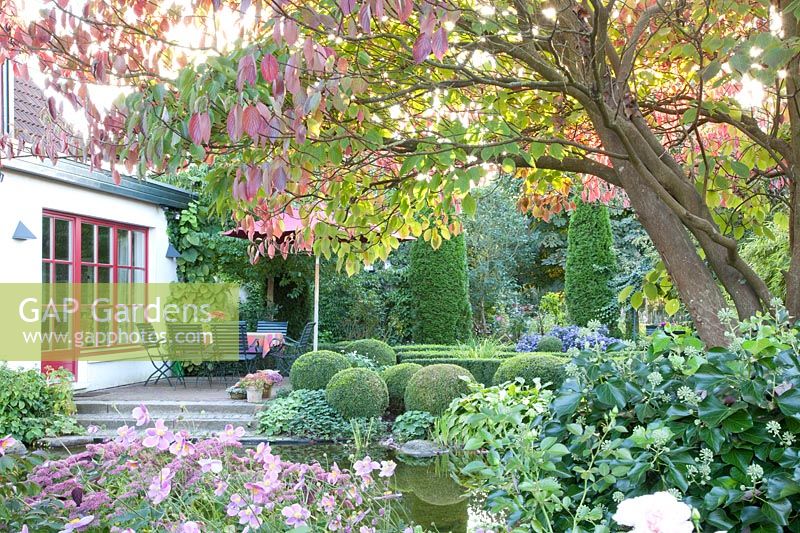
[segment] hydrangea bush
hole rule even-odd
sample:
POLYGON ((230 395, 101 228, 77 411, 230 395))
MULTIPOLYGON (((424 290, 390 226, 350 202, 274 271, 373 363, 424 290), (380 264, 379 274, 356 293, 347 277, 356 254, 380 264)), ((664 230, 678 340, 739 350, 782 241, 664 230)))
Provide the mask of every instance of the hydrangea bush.
MULTIPOLYGON (((164 531, 181 533, 223 531, 327 531, 392 532, 404 530, 391 506, 397 495, 388 490, 387 479, 392 476, 395 466, 391 461, 376 462, 367 457, 355 462, 353 471, 342 470, 334 463, 328 470, 318 465, 286 462, 263 443, 254 449, 243 449, 238 439, 245 433, 243 429, 230 426, 219 436, 193 442, 186 432, 171 432, 160 419, 142 432, 135 427, 121 426, 115 440, 87 446, 85 451, 57 460, 47 461, 31 470, 26 483, 39 489, 5 494, 0 520, 11 531, 93 531, 132 532, 164 531)), ((144 425, 150 421, 145 408, 133 415, 144 425)))
POLYGON ((535 333, 523 335, 519 340, 516 346, 517 352, 526 352, 545 351, 539 349, 539 342, 546 337, 554 337, 560 339, 562 346, 562 351, 566 352, 573 348, 581 350, 591 350, 599 347, 603 352, 621 340, 617 338, 609 336, 607 326, 596 323, 584 328, 575 325, 567 326, 557 326, 553 328, 545 335, 535 333))

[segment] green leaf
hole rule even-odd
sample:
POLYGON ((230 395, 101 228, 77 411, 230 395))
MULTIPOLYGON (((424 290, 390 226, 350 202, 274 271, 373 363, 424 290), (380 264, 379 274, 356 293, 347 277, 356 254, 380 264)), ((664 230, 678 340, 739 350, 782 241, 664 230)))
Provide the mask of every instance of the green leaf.
POLYGON ((630 301, 631 305, 634 309, 638 309, 642 306, 644 298, 642 292, 638 291, 631 296, 631 297, 630 301))
POLYGON ((800 419, 800 390, 793 388, 784 392, 780 396, 776 396, 775 400, 781 412, 785 415, 796 419, 800 419))
POLYGON ((462 199, 462 206, 463 210, 466 215, 471 216, 475 214, 477 207, 477 203, 475 199, 472 195, 468 194, 462 199))
POLYGON ((667 301, 664 308, 666 312, 669 316, 673 316, 680 308, 680 304, 679 300, 675 299, 670 299, 672 300, 667 301))
POLYGON ((735 412, 734 408, 729 407, 725 405, 713 394, 709 394, 698 406, 698 414, 701 420, 711 427, 716 427, 735 412))
POLYGON ((559 394, 553 402, 553 409, 556 415, 560 417, 574 413, 578 406, 582 398, 582 394, 578 392, 573 393, 559 394))
POLYGON ((734 172, 741 178, 746 179, 750 176, 750 168, 746 165, 738 161, 731 161, 731 166, 734 172))
POLYGON ((787 499, 769 502, 765 502, 761 509, 764 516, 773 523, 779 525, 784 526, 788 526, 788 518, 792 508, 791 502, 787 499))
POLYGON ((599 401, 610 406, 615 406, 620 409, 624 409, 626 402, 625 396, 623 391, 609 382, 606 382, 595 388, 595 393, 599 401))

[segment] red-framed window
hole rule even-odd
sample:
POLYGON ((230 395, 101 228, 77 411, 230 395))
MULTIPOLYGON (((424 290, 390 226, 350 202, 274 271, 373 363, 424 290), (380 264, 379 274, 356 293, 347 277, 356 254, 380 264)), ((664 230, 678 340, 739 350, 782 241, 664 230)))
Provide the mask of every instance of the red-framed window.
POLYGON ((77 283, 127 283, 148 281, 147 255, 148 245, 148 228, 89 217, 45 211, 42 218, 42 283, 72 282, 77 283))
MULTIPOLYGON (((83 303, 76 321, 70 315, 69 322, 52 318, 42 324, 42 331, 70 334, 76 331, 92 333, 115 331, 133 328, 132 323, 98 322, 92 316, 93 310, 91 304, 101 298, 108 302, 108 313, 116 305, 135 301, 133 283, 146 283, 148 279, 148 228, 106 220, 45 210, 42 219, 42 282, 50 294, 45 295, 45 301, 63 302, 65 297, 79 296, 83 303), (78 295, 70 294, 76 287, 69 284, 79 284, 82 293, 78 295)), ((67 340, 61 345, 57 336, 42 336, 47 340, 41 350, 52 355, 60 353, 74 357, 77 351, 67 340)), ((103 306, 95 306, 94 312, 104 313, 103 306)), ((85 347, 93 347, 92 342, 86 342, 85 347)))

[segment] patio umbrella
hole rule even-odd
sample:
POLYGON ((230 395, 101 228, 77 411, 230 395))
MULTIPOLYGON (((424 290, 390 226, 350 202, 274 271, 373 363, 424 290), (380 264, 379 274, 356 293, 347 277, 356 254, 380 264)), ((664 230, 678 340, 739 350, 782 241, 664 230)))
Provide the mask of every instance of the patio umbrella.
MULTIPOLYGON (((266 238, 272 235, 277 243, 282 243, 289 239, 294 239, 298 231, 303 229, 305 225, 299 217, 290 213, 284 212, 269 221, 259 220, 254 222, 252 233, 245 228, 239 227, 223 232, 222 235, 236 238, 249 239, 256 237, 266 238)), ((319 304, 320 278, 320 258, 315 253, 314 290, 314 321, 313 348, 316 352, 318 348, 319 304)), ((412 240, 412 237, 404 237, 394 234, 399 240, 412 240)), ((317 220, 311 220, 311 226, 315 224, 317 220)), ((351 240, 359 239, 361 237, 353 236, 351 240)))

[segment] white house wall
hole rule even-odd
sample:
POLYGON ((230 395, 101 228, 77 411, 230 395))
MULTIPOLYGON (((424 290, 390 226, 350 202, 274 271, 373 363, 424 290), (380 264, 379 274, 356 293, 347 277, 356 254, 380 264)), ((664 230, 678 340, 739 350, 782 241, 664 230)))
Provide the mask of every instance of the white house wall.
MULTIPOLYGON (((148 253, 148 281, 152 283, 176 281, 176 265, 174 260, 165 257, 168 246, 167 223, 164 210, 159 206, 25 174, 7 167, 0 168, 4 176, 0 184, 0 283, 39 283, 41 279, 42 252, 41 225, 43 210, 50 210, 141 226, 149 228, 148 253), (13 240, 12 236, 20 220, 37 238, 24 241, 13 240)), ((145 380, 152 370, 150 362, 83 362, 78 363, 78 380, 76 387, 92 390, 145 380)), ((14 363, 15 366, 40 367, 37 363, 14 363)))

